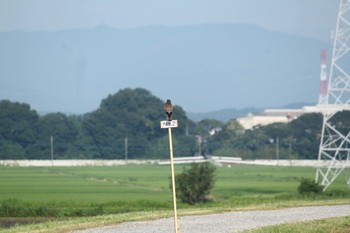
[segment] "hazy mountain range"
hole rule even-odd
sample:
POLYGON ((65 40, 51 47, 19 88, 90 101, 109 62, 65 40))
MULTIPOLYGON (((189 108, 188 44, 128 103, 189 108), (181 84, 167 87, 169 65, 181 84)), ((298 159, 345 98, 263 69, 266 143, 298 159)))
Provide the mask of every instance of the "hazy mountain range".
POLYGON ((186 111, 191 113, 217 111, 224 109, 242 109, 283 106, 290 103, 301 102, 316 103, 318 97, 320 64, 319 56, 321 49, 326 49, 330 52, 331 45, 313 39, 267 30, 251 25, 229 24, 206 24, 198 25, 173 27, 153 26, 121 30, 100 25, 96 28, 55 31, 38 31, 34 32, 12 31, 0 33, 0 98, 29 103, 35 109, 41 112, 85 113, 96 109, 103 98, 127 87, 139 87, 146 88, 161 99, 171 98, 175 104, 182 106, 186 111))

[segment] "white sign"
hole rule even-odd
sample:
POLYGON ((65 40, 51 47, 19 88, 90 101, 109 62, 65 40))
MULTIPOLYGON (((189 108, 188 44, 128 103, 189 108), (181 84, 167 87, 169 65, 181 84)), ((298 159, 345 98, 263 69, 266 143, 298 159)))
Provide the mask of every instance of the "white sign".
POLYGON ((160 127, 163 128, 174 128, 178 127, 178 122, 177 120, 173 120, 171 121, 161 121, 160 123, 160 127))

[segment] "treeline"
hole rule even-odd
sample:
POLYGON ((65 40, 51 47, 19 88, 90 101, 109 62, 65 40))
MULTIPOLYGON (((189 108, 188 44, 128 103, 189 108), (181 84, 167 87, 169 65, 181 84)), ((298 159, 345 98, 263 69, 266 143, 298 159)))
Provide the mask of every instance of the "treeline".
MULTIPOLYGON (((124 159, 126 152, 129 159, 163 157, 168 156, 167 131, 160 129, 160 121, 166 119, 163 110, 163 101, 153 95, 145 89, 138 88, 136 89, 125 89, 102 100, 99 109, 83 115, 66 115, 62 113, 52 113, 41 116, 27 104, 21 103, 14 103, 7 100, 0 101, 0 159, 51 159, 51 136, 53 140, 54 159, 124 159)), ((193 154, 194 138, 185 136, 185 127, 180 127, 173 131, 176 149, 178 154, 187 156, 193 154)), ((174 106, 175 118, 184 126, 193 124, 187 117, 181 107, 174 106)))
MULTIPOLYGON (((235 155, 247 159, 317 159, 321 137, 323 117, 321 113, 310 113, 303 115, 287 124, 281 123, 275 123, 264 126, 256 127, 251 130, 245 130, 234 120, 228 122, 220 132, 213 137, 209 137, 204 146, 207 151, 216 155, 227 156, 235 155)), ((335 114, 331 119, 330 123, 336 127, 338 131, 344 135, 348 134, 350 130, 350 111, 342 111, 335 114)), ((329 140, 328 137, 323 140, 329 140)))
MULTIPOLYGON (((102 100, 99 108, 92 112, 81 115, 68 115, 61 113, 51 113, 41 116, 27 104, 4 100, 0 101, 0 159, 51 159, 51 137, 53 140, 53 159, 124 159, 127 154, 128 159, 168 158, 169 154, 167 130, 161 129, 159 122, 166 119, 163 110, 163 100, 156 97, 147 90, 141 88, 131 89, 127 88, 102 100)), ((236 156, 248 159, 263 158, 274 158, 277 138, 279 142, 279 150, 280 158, 301 158, 316 159, 321 132, 322 114, 306 114, 287 124, 274 124, 245 131, 235 120, 224 123, 216 120, 206 119, 196 123, 190 120, 180 106, 174 106, 174 119, 179 120, 179 127, 173 130, 174 156, 191 156, 199 153, 226 156, 236 156)), ((337 127, 348 131, 350 117, 349 112, 342 112, 336 118, 337 127)))

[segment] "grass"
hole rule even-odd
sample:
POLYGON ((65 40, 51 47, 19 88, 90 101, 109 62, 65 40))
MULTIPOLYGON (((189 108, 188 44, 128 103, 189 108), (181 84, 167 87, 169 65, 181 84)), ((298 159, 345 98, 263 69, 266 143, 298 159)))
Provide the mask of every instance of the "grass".
MULTIPOLYGON (((72 226, 83 228, 126 221, 123 216, 127 215, 132 219, 158 218, 166 215, 171 216, 172 202, 171 192, 169 188, 170 166, 144 165, 128 165, 126 166, 104 167, 64 167, 40 168, 0 167, 0 221, 11 217, 3 213, 9 210, 16 212, 18 218, 35 217, 45 217, 50 221, 30 226, 23 226, 25 232, 31 231, 28 227, 45 229, 54 228, 56 232, 65 232, 65 226, 72 231, 72 226), (4 210, 4 203, 8 203, 9 209, 4 210), (81 216, 76 218, 70 216, 81 216)), ((297 206, 350 203, 346 184, 343 177, 339 177, 332 185, 327 194, 321 195, 302 196, 296 193, 301 177, 313 178, 315 174, 315 169, 308 167, 281 167, 259 166, 232 166, 231 168, 218 166, 215 187, 212 193, 215 201, 194 206, 178 203, 179 212, 184 215, 245 209, 271 209, 292 206, 297 206)), ((14 229, 21 233, 21 227, 2 229, 6 232, 10 232, 14 229)), ((176 173, 182 172, 183 166, 176 165, 176 173)))
POLYGON ((336 233, 350 232, 350 216, 346 216, 348 217, 343 217, 333 218, 318 220, 310 221, 306 223, 304 222, 291 223, 287 224, 282 224, 273 226, 263 227, 247 231, 244 231, 244 233, 302 233, 306 232, 311 233, 317 233, 321 232, 336 233))
MULTIPOLYGON (((149 211, 145 212, 134 212, 119 214, 95 216, 91 217, 85 217, 62 219, 44 222, 43 223, 28 225, 21 225, 6 229, 0 229, 0 232, 5 233, 20 233, 24 232, 29 233, 35 233, 39 232, 43 233, 50 232, 62 233, 91 228, 111 225, 115 225, 120 223, 134 221, 150 220, 168 217, 172 217, 172 211, 149 211)), ((179 216, 197 215, 223 212, 227 210, 220 208, 210 208, 204 209, 191 208, 187 209, 183 209, 179 210, 179 216)), ((279 208, 279 204, 262 204, 255 206, 251 206, 243 208, 238 208, 235 210, 258 210, 279 208)), ((338 204, 343 203, 338 201, 324 201, 326 202, 314 203, 303 203, 310 205, 312 204, 317 205, 338 204)), ((307 231, 283 231, 283 228, 276 231, 271 231, 267 228, 255 232, 309 232, 307 231)), ((340 230, 344 222, 332 221, 333 227, 337 226, 340 230)), ((293 207, 295 203, 286 201, 285 206, 289 207, 293 207)), ((304 229, 303 227, 310 222, 299 224, 299 228, 304 229)), ((326 231, 317 231, 320 232, 328 232, 326 231)), ((343 230, 338 232, 344 232, 343 230)))
MULTIPOLYGON (((33 202, 73 202, 81 205, 93 203, 101 203, 121 201, 129 202, 140 201, 144 200, 164 202, 171 201, 171 193, 169 187, 169 182, 170 170, 168 166, 146 165, 127 165, 129 166, 106 167, 70 167, 40 168, 0 167, 0 201, 10 198, 33 202)), ((218 168, 216 178, 216 184, 212 194, 218 199, 228 199, 232 197, 253 196, 273 196, 281 194, 295 194, 301 177, 309 178, 313 178, 315 174, 315 169, 307 167, 281 167, 259 166, 234 166, 230 168, 224 167, 218 168)), ((346 191, 347 187, 341 175, 331 186, 329 190, 339 190, 346 191)), ((176 173, 182 172, 182 166, 176 166, 176 173)))
POLYGON ((124 201, 147 200, 165 200, 167 192, 170 192, 166 186, 167 181, 167 177, 161 176, 166 174, 164 167, 148 166, 122 166, 118 167, 89 167, 67 168, 21 168, 17 167, 13 168, 4 167, 0 169, 0 187, 2 187, 0 193, 0 200, 11 198, 32 201, 54 201, 75 202, 80 204, 93 202, 97 203, 122 200, 124 201), (156 193, 161 195, 154 195, 156 193))

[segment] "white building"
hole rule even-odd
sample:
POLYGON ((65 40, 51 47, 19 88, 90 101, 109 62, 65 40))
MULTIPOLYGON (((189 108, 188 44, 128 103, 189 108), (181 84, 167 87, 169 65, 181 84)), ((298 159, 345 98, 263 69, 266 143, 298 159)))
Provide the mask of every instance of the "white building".
POLYGON ((317 105, 313 106, 305 106, 300 109, 267 109, 262 112, 258 113, 250 113, 245 117, 237 118, 237 121, 242 125, 244 129, 251 129, 255 126, 261 125, 262 126, 267 125, 273 123, 287 123, 303 114, 308 113, 313 113, 317 112, 322 113, 328 113, 336 111, 346 110, 350 110, 348 105, 341 105, 337 106, 331 105, 317 105))

